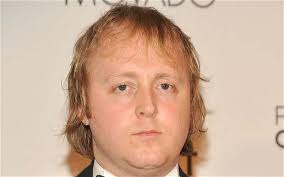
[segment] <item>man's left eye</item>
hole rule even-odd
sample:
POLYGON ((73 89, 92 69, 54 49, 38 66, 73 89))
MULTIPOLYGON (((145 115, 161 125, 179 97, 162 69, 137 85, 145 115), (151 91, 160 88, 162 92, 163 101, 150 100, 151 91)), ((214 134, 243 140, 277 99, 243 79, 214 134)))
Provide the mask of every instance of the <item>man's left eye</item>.
POLYGON ((164 84, 160 84, 161 89, 166 90, 170 90, 174 88, 174 86, 170 84, 166 83, 162 83, 164 84))
POLYGON ((126 90, 127 86, 128 85, 122 84, 124 85, 120 85, 116 88, 119 89, 121 91, 122 91, 126 90))

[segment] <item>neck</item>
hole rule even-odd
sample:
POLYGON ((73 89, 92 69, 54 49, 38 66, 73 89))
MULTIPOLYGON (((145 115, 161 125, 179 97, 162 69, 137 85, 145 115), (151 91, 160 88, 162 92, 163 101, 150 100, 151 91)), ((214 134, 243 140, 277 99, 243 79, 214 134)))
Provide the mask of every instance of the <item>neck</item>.
POLYGON ((157 177, 164 177, 174 169, 178 163, 178 159, 171 163, 167 162, 159 166, 154 167, 142 168, 138 168, 130 164, 126 161, 122 161, 118 162, 117 163, 115 159, 106 159, 99 156, 101 155, 96 155, 96 160, 99 165, 105 170, 112 174, 114 176, 123 176, 142 177, 150 177, 148 176, 157 177))

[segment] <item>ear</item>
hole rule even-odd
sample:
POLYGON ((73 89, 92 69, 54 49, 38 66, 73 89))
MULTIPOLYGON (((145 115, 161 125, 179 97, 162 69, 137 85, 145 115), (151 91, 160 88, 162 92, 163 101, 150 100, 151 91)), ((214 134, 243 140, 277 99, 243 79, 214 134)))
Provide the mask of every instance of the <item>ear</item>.
POLYGON ((81 108, 79 108, 77 112, 79 116, 77 117, 84 117, 82 118, 81 118, 81 122, 86 126, 88 126, 90 123, 89 119, 83 112, 81 108), (82 115, 83 114, 85 115, 82 115))
POLYGON ((88 126, 90 124, 89 120, 86 116, 82 119, 82 123, 86 126, 88 126))

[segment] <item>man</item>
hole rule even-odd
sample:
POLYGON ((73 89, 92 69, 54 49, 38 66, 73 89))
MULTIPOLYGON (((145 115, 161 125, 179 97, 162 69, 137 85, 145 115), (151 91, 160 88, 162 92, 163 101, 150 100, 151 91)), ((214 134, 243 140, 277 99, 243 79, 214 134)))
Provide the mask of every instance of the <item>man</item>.
POLYGON ((96 22, 80 37, 75 46, 73 59, 68 77, 69 115, 65 130, 68 140, 74 149, 81 154, 94 160, 78 177, 87 176, 91 177, 99 175, 107 177, 111 176, 156 177, 169 176, 179 177, 187 176, 179 169, 178 162, 180 154, 187 154, 191 152, 190 144, 192 135, 197 131, 201 131, 205 113, 205 109, 199 88, 200 73, 197 55, 194 48, 189 39, 181 30, 168 19, 153 8, 122 5, 116 5, 96 22))

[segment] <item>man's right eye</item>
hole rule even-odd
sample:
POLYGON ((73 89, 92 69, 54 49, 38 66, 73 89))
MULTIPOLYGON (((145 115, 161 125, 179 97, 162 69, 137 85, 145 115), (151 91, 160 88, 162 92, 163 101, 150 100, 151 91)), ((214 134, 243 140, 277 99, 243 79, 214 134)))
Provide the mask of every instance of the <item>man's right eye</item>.
POLYGON ((130 86, 127 84, 120 84, 118 85, 113 88, 113 92, 117 94, 127 94, 130 90, 130 86))

